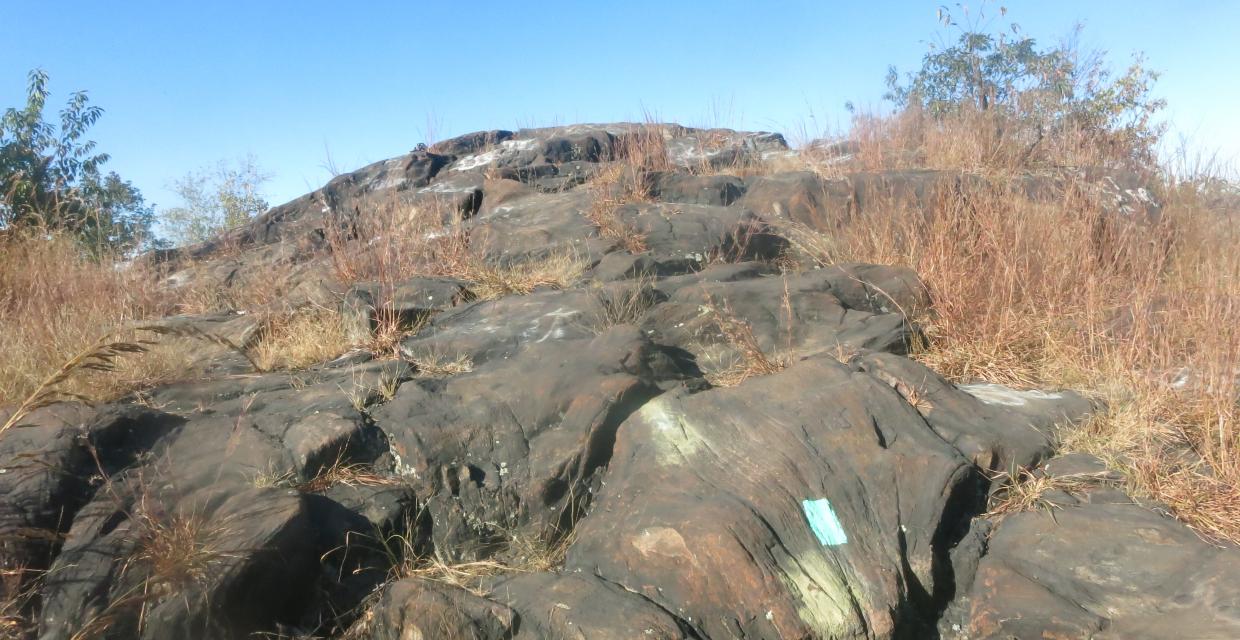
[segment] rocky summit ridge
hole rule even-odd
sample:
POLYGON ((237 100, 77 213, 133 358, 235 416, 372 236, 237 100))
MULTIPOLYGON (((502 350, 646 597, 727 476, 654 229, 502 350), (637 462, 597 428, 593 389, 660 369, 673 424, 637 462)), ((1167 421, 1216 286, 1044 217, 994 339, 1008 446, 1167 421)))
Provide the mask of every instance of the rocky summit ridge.
MULTIPOLYGON (((279 276, 279 292, 266 313, 184 315, 164 322, 218 338, 201 347, 200 375, 96 407, 62 403, 36 410, 0 439, 0 561, 6 569, 48 570, 38 587, 38 638, 240 638, 263 632, 283 637, 410 638, 1240 638, 1240 552, 1204 541, 1176 520, 1121 491, 1122 479, 1095 457, 1056 453, 1056 432, 1086 419, 1098 407, 1073 391, 1022 391, 983 382, 955 385, 908 356, 923 337, 917 321, 933 310, 932 296, 913 271, 900 266, 826 263, 802 252, 806 229, 826 235, 865 207, 932 199, 979 175, 924 171, 837 175, 824 168, 851 152, 846 142, 793 151, 779 134, 614 123, 463 135, 347 173, 211 242, 147 256, 166 269, 168 287, 213 286, 225 291, 279 276), (246 352, 269 335, 276 312, 319 308, 338 312, 351 344, 366 345, 391 326, 402 327, 389 349, 358 348, 307 368, 259 371, 246 352), (1021 509, 1013 478, 1040 489, 1021 509), (818 153, 820 170, 798 170, 793 160, 818 153)), ((1157 217, 1157 204, 1132 180, 1109 174, 1094 181, 1122 220, 1157 217)), ((1058 188, 1050 173, 1022 181, 1031 198, 1058 188)))

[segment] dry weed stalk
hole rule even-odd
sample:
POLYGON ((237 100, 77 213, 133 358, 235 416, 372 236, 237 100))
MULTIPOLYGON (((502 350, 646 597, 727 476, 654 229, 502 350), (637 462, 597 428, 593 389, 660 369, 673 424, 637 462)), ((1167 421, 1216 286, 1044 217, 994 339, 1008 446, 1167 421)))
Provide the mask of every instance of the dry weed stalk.
POLYGON ((475 296, 486 299, 512 294, 526 294, 540 287, 562 288, 574 284, 585 270, 586 262, 571 251, 552 251, 541 257, 501 264, 486 259, 487 237, 471 235, 457 214, 445 212, 437 200, 419 207, 394 202, 367 212, 354 221, 330 223, 327 237, 336 274, 344 282, 370 281, 379 284, 376 308, 384 308, 398 285, 409 278, 421 276, 442 276, 468 281, 475 296))
POLYGON ((736 316, 725 300, 720 303, 709 303, 707 307, 725 343, 737 351, 738 357, 737 361, 719 370, 708 373, 707 380, 716 386, 731 387, 739 385, 751 377, 777 373, 788 367, 793 360, 790 347, 779 353, 770 354, 763 348, 749 323, 736 316))
POLYGON ((158 338, 181 337, 207 341, 227 348, 245 356, 256 369, 261 370, 256 362, 241 348, 225 338, 208 333, 191 326, 155 325, 143 325, 119 332, 110 332, 67 360, 39 384, 13 411, 0 428, 0 434, 17 425, 32 411, 63 401, 78 401, 88 404, 96 404, 96 398, 71 389, 68 384, 76 373, 86 372, 113 373, 117 371, 123 358, 149 352, 158 338), (151 334, 156 339, 146 339, 135 337, 144 333, 151 334), (136 336, 129 339, 118 337, 118 333, 136 336))
POLYGON ((621 219, 618 212, 623 205, 651 201, 651 177, 653 173, 674 170, 668 155, 665 136, 666 126, 648 120, 633 127, 616 141, 614 153, 616 161, 596 175, 590 182, 591 205, 584 213, 588 220, 599 229, 600 236, 614 241, 631 253, 641 253, 647 249, 644 233, 621 219))
POLYGON ((1134 167, 1133 158, 1124 152, 1124 145, 1099 137, 1100 132, 1071 122, 1062 122, 1052 129, 1041 128, 1031 129, 1019 113, 998 109, 982 110, 968 104, 949 113, 931 113, 914 105, 888 117, 864 112, 854 116, 848 136, 857 146, 849 164, 851 170, 882 171, 905 169, 957 169, 985 173, 1006 173, 1014 171, 1067 167, 1134 167))
POLYGON ((15 403, 32 394, 67 361, 96 344, 100 335, 114 327, 162 315, 167 306, 160 298, 154 279, 137 267, 128 267, 116 256, 93 257, 85 254, 73 238, 59 234, 47 236, 29 233, 11 232, 0 234, 0 326, 5 327, 0 333, 0 405, 15 403))
POLYGON ((320 493, 334 486, 343 485, 352 487, 363 486, 393 486, 398 485, 402 482, 399 478, 378 473, 371 465, 359 463, 348 463, 338 457, 332 464, 322 468, 309 480, 291 485, 302 493, 320 493))
POLYGON ((641 253, 647 249, 644 234, 620 218, 618 212, 621 207, 630 203, 647 199, 644 189, 633 189, 632 170, 620 164, 616 164, 605 169, 593 178, 589 184, 589 190, 592 198, 590 206, 585 212, 586 218, 598 229, 601 236, 615 242, 631 253, 641 253))
MULTIPOLYGON (((187 262, 181 265, 175 280, 171 277, 164 279, 162 290, 167 302, 167 314, 206 314, 224 311, 253 311, 275 305, 282 301, 290 289, 297 267, 292 261, 285 259, 262 264, 261 269, 251 269, 240 271, 223 280, 210 272, 210 262, 202 263, 187 262)), ((212 254, 212 260, 220 260, 219 254, 212 254)))
POLYGON ((171 514, 156 515, 144 508, 137 515, 139 535, 136 553, 128 561, 144 568, 148 574, 145 590, 151 597, 162 597, 179 592, 191 585, 205 581, 212 566, 220 560, 223 554, 221 550, 214 548, 211 541, 221 533, 222 529, 212 525, 203 516, 171 514))
POLYGON ((1104 474, 1087 473, 1056 476, 1037 474, 1027 469, 1021 469, 1014 472, 1001 472, 991 479, 1002 484, 1001 488, 994 494, 990 508, 983 516, 999 520, 1010 514, 1033 511, 1044 511, 1050 513, 1062 507, 1047 499, 1045 494, 1056 491, 1072 495, 1079 495, 1098 485, 1109 481, 1104 474))
MULTIPOLYGON (((0 327, 0 405, 15 404, 34 393, 66 363, 100 346, 100 336, 120 327, 154 323, 155 319, 180 313, 257 304, 280 294, 276 276, 228 287, 228 293, 204 294, 205 289, 214 287, 192 279, 180 288, 165 281, 164 266, 111 254, 93 255, 85 251, 73 237, 56 233, 39 234, 15 230, 0 234, 0 327)), ((178 340, 165 340, 126 360, 119 368, 104 375, 78 375, 60 384, 61 390, 106 399, 186 375, 193 366, 194 353, 178 340)))
POLYGON ((615 326, 639 324, 649 310, 659 302, 658 293, 653 289, 654 276, 644 275, 611 287, 601 287, 594 293, 595 309, 590 317, 589 328, 596 332, 601 333, 615 326))
POLYGON ((587 266, 586 261, 572 251, 558 250, 541 257, 505 265, 495 265, 479 260, 467 264, 455 274, 473 283, 471 290, 478 299, 492 299, 508 295, 526 295, 540 288, 561 289, 568 288, 580 280, 587 266))
POLYGON ((0 568, 0 634, 0 638, 16 640, 31 637, 39 621, 32 616, 42 582, 45 573, 21 566, 0 568))

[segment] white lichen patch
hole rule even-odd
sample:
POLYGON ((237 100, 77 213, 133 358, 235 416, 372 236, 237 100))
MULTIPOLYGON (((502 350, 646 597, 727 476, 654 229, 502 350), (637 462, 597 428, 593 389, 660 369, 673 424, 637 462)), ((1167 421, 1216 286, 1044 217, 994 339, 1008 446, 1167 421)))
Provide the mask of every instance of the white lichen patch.
POLYGON ((560 340, 567 336, 566 326, 581 313, 575 310, 568 310, 560 307, 555 310, 533 320, 520 336, 523 342, 542 343, 551 340, 560 340))
POLYGON ((1063 399, 1063 394, 1059 393, 1036 390, 1019 390, 995 383, 974 383, 970 384, 958 385, 958 388, 987 404, 1016 407, 1026 405, 1031 401, 1051 401, 1063 399))
POLYGON ((539 141, 534 138, 525 139, 507 140, 501 143, 501 148, 507 150, 521 151, 532 150, 538 145, 539 141))
POLYGON ((523 151, 533 150, 539 142, 537 139, 520 139, 518 140, 506 140, 493 149, 482 153, 466 156, 457 161, 452 168, 455 171, 467 171, 491 165, 506 157, 514 155, 523 151))
POLYGON ((419 193, 456 193, 473 191, 477 188, 472 184, 460 185, 454 184, 450 182, 439 182, 418 190, 419 193))
POLYGON ((667 401, 657 398, 644 405, 638 414, 650 425, 653 437, 651 441, 656 448, 656 455, 660 464, 669 465, 683 463, 706 445, 700 431, 682 414, 673 411, 667 401))
POLYGON ((397 475, 409 477, 416 479, 420 476, 414 467, 404 461, 398 450, 398 448, 389 442, 389 451, 394 463, 393 470, 397 475))
POLYGON ((490 165, 499 159, 502 153, 502 149, 495 149, 483 153, 466 156, 457 161, 453 169, 455 171, 466 171, 490 165))

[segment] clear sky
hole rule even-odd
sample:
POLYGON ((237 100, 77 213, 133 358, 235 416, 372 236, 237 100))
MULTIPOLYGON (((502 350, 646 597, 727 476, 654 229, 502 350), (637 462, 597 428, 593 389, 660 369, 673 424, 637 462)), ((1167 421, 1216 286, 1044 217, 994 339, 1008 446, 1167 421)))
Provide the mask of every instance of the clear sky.
MULTIPOLYGON (((406 152, 418 143, 482 129, 639 119, 646 113, 685 124, 784 131, 791 138, 844 128, 844 101, 878 107, 888 64, 914 69, 937 31, 936 2, 714 1, 646 1, 375 2, 261 1, 236 2, 0 0, 0 108, 23 104, 26 71, 37 66, 48 71, 57 109, 72 90, 85 89, 106 112, 92 136, 114 158, 109 165, 160 206, 175 205, 169 182, 203 165, 252 154, 273 178, 265 190, 274 205, 323 184, 328 156, 343 170, 406 152)), ((1047 45, 1084 23, 1083 44, 1108 51, 1117 68, 1135 51, 1145 51, 1150 66, 1164 73, 1156 91, 1170 102, 1167 114, 1177 133, 1228 158, 1240 157, 1240 2, 1010 0, 1007 16, 1047 45)))

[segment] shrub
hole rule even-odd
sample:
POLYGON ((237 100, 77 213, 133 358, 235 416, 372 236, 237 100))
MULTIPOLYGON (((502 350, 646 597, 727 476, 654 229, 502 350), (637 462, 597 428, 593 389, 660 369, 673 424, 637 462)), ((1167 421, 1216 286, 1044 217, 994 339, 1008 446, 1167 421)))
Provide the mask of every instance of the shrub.
POLYGON ((963 119, 972 126, 986 128, 994 151, 1010 145, 1009 161, 1021 164, 1104 164, 1150 168, 1156 163, 1155 148, 1165 128, 1152 120, 1166 104, 1149 93, 1158 74, 1146 68, 1139 54, 1121 75, 1115 76, 1106 63, 1104 53, 1082 53, 1075 36, 1056 46, 1041 49, 1033 38, 1023 35, 1017 23, 1008 24, 1009 33, 991 28, 995 21, 987 17, 984 7, 974 18, 964 7, 962 21, 957 22, 949 12, 940 8, 940 20, 956 41, 949 43, 942 37, 923 58, 922 67, 902 80, 893 66, 888 73, 886 98, 907 115, 939 122, 963 119))
POLYGON ((261 172, 254 157, 247 156, 234 165, 222 161, 212 168, 189 173, 174 183, 174 190, 182 201, 181 206, 166 209, 161 214, 160 229, 175 245, 186 245, 204 241, 223 232, 242 225, 267 209, 269 205, 260 193, 260 187, 270 177, 261 172))

